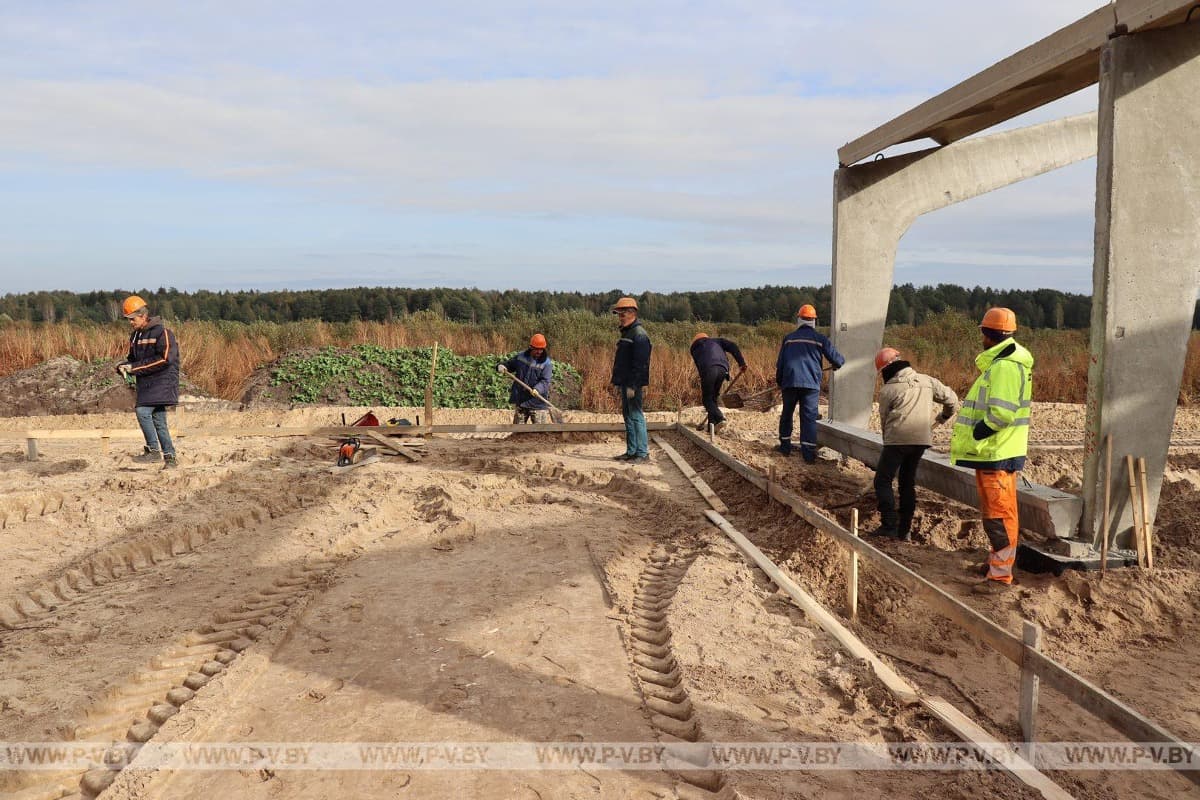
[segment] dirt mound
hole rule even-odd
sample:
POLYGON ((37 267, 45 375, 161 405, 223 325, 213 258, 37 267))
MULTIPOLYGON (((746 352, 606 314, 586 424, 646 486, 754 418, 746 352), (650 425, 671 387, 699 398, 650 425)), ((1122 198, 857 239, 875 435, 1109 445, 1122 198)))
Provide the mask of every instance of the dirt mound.
MULTIPOLYGON (((67 356, 60 356, 25 370, 17 372, 0 379, 0 416, 29 416, 103 413, 117 411, 133 411, 135 393, 127 387, 113 368, 114 362, 107 360, 87 362, 67 356)), ((181 375, 180 381, 181 401, 185 404, 194 401, 209 406, 230 404, 208 398, 204 392, 181 375)))

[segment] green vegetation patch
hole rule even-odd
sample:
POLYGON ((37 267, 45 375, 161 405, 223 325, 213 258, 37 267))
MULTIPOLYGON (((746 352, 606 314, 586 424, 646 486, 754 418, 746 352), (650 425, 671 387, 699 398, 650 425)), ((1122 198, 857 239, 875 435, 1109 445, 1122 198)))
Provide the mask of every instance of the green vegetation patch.
MULTIPOLYGON (((329 403, 368 406, 423 406, 433 353, 432 347, 391 349, 369 344, 358 344, 347 349, 331 347, 291 354, 282 358, 270 369, 270 387, 281 387, 275 395, 295 403, 329 403)), ((457 408, 502 408, 508 405, 510 381, 496 371, 496 366, 509 355, 460 356, 445 348, 439 348, 433 388, 433 402, 435 406, 457 408)), ((577 405, 581 378, 574 366, 556 361, 552 402, 570 407, 577 405)))

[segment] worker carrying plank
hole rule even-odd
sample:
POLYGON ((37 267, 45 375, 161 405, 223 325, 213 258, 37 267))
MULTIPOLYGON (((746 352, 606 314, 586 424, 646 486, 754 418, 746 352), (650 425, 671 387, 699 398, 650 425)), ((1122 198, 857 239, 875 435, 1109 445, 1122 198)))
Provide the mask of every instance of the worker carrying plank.
POLYGON ((509 401, 514 407, 513 424, 535 423, 540 424, 550 423, 550 406, 546 399, 550 394, 553 371, 553 363, 548 353, 546 337, 541 333, 535 333, 531 338, 527 349, 498 366, 498 372, 510 374, 518 379, 511 385, 509 401))

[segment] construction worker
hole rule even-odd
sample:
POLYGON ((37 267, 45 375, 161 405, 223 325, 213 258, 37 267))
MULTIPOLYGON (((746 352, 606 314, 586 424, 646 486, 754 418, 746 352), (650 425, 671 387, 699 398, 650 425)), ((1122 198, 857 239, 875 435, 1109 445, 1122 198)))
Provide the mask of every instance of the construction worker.
POLYGON ((729 379, 729 363, 727 353, 733 356, 739 366, 739 377, 746 368, 746 362, 738 346, 732 341, 718 337, 709 337, 707 333, 698 332, 690 344, 690 352, 699 374, 703 404, 707 413, 707 425, 714 426, 718 433, 725 426, 725 418, 718 404, 718 400, 722 383, 729 379))
POLYGON ((536 395, 515 381, 511 385, 509 402, 514 406, 513 424, 533 423, 542 424, 550 422, 549 406, 546 400, 549 396, 553 372, 553 363, 548 354, 546 336, 536 332, 530 339, 528 348, 499 366, 498 371, 503 374, 510 374, 534 390, 536 395))
POLYGON ((177 456, 168 430, 167 407, 178 405, 180 350, 175 334, 165 327, 159 317, 151 316, 146 302, 135 294, 123 300, 122 315, 129 321, 131 330, 127 358, 116 366, 122 377, 136 379, 136 416, 145 440, 144 451, 132 460, 139 463, 161 463, 165 469, 177 467, 177 456))
POLYGON ((633 297, 621 297, 611 308, 612 313, 617 316, 620 334, 614 358, 611 380, 620 395, 626 431, 626 451, 622 454, 615 456, 615 460, 642 463, 649 462, 648 438, 643 407, 643 388, 648 385, 651 353, 651 342, 638 318, 638 305, 633 297))
POLYGON ((881 523, 875 534, 895 537, 903 541, 911 541, 911 528, 916 506, 915 476, 923 454, 932 444, 931 425, 941 425, 954 417, 958 409, 958 398, 954 392, 935 378, 916 372, 895 348, 885 347, 876 354, 874 363, 883 381, 878 403, 882 432, 883 448, 876 469, 874 486, 881 523), (898 475, 899 488, 899 508, 898 513, 892 486, 898 475))
POLYGON ((790 455, 794 412, 799 405, 801 428, 801 454, 806 463, 815 463, 817 448, 816 422, 818 417, 818 399, 821 386, 824 360, 828 360, 835 371, 844 364, 844 359, 828 338, 814 329, 817 318, 816 309, 810 304, 804 304, 797 312, 798 327, 784 338, 777 358, 776 382, 782 391, 783 404, 779 425, 779 444, 775 449, 785 456, 790 455))
POLYGON ((1018 325, 1014 312, 1006 308, 991 308, 984 314, 980 327, 984 349, 974 360, 981 374, 971 387, 954 426, 950 451, 952 463, 975 469, 982 521, 990 546, 985 582, 979 587, 982 592, 1011 585, 1018 541, 1017 479, 1025 464, 1031 410, 1033 355, 1012 338, 1018 325))

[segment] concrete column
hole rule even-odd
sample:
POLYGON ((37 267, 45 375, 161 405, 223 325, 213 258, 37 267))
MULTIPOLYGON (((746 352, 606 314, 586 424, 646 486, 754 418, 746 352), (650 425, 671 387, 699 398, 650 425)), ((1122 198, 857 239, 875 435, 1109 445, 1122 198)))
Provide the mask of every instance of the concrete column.
POLYGON ((830 419, 864 428, 869 420, 875 381, 873 355, 881 345, 890 292, 893 284, 895 254, 899 240, 918 216, 1087 158, 1096 153, 1096 113, 1092 113, 958 142, 937 148, 838 169, 834 177, 834 229, 832 339, 848 361, 831 379, 830 419))
POLYGON ((1200 24, 1194 23, 1111 39, 1101 53, 1094 282, 1084 485, 1084 536, 1099 545, 1103 511, 1103 440, 1110 433, 1113 439, 1112 519, 1110 534, 1119 546, 1129 544, 1132 525, 1124 455, 1146 457, 1150 516, 1154 520, 1200 280, 1200 106, 1200 24))

